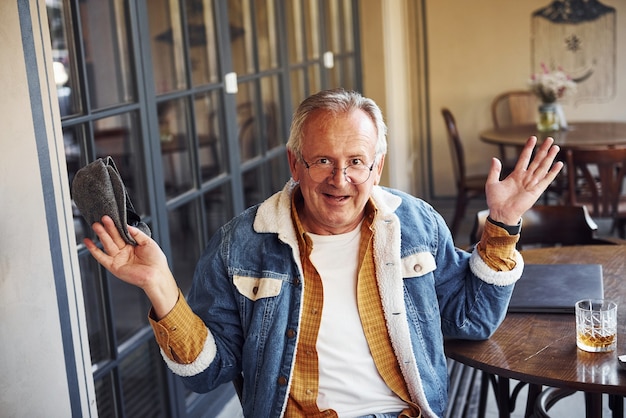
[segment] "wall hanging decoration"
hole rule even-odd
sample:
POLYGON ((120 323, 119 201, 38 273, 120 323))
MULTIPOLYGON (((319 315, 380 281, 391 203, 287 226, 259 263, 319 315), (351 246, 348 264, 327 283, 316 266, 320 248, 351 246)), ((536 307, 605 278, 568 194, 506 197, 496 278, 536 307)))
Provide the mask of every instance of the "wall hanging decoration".
POLYGON ((545 65, 551 70, 562 69, 577 85, 577 93, 569 98, 575 103, 596 103, 605 102, 613 98, 616 92, 616 9, 594 0, 558 0, 533 13, 531 24, 532 73, 541 73, 545 65))

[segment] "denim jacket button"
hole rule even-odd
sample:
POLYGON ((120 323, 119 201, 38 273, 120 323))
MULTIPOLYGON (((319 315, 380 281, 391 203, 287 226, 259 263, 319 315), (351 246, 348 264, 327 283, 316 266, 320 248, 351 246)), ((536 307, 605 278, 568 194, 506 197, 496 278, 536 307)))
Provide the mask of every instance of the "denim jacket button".
POLYGON ((286 385, 287 383, 287 378, 284 376, 280 376, 277 381, 278 384, 282 386, 286 385))
POLYGON ((295 330, 291 329, 289 329, 286 334, 288 338, 293 338, 297 335, 296 334, 295 330))
POLYGON ((253 294, 255 295, 257 294, 259 289, 258 290, 258 286, 254 286, 252 290, 253 294))
POLYGON ((414 268, 413 268, 416 273, 418 273, 422 271, 422 266, 419 264, 414 265, 414 268))

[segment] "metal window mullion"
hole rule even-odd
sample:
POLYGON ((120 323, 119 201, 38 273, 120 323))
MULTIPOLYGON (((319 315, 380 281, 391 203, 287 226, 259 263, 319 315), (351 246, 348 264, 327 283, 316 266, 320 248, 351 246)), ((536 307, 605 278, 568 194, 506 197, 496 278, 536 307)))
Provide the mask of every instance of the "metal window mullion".
POLYGON ((215 2, 215 21, 217 29, 217 40, 220 68, 220 74, 222 75, 221 86, 221 97, 223 108, 221 115, 221 123, 223 127, 223 133, 227 139, 226 144, 226 150, 228 161, 228 170, 231 180, 230 184, 234 216, 244 210, 243 182, 241 173, 239 148, 238 143, 238 135, 237 116, 235 95, 225 93, 223 75, 232 71, 232 59, 230 43, 230 34, 228 10, 228 4, 227 0, 215 1, 215 2))

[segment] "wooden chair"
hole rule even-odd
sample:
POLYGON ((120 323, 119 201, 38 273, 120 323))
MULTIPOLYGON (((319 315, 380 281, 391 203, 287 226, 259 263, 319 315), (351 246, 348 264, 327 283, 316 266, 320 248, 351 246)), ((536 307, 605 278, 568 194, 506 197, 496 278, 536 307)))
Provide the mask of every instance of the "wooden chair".
POLYGON ((568 178, 568 204, 573 205, 584 205, 588 208, 591 215, 597 218, 612 218, 612 227, 611 232, 617 231, 620 238, 626 238, 626 195, 622 193, 626 171, 626 148, 595 148, 593 149, 568 149, 566 153, 566 159, 568 178))
MULTIPOLYGON (((552 205, 535 205, 522 216, 522 228, 517 247, 519 249, 535 247, 583 245, 626 245, 626 240, 610 237, 596 237, 598 226, 590 216, 586 206, 552 205)), ((557 401, 576 392, 570 390, 549 388, 542 392, 539 387, 533 386, 529 391, 527 411, 534 410, 535 416, 540 417, 548 416, 547 412, 557 401), (537 401, 532 400, 536 395, 537 401)), ((482 377, 480 395, 479 416, 483 418, 485 413, 488 385, 492 384, 494 391, 497 386, 495 375, 484 373, 482 377)), ((488 210, 481 210, 476 215, 473 228, 470 234, 470 242, 475 244, 480 240, 488 214, 488 210)), ((512 398, 513 405, 520 390, 526 384, 519 382, 513 391, 512 398)))
POLYGON ((459 226, 464 217, 467 205, 470 199, 485 196, 485 186, 487 174, 470 175, 466 174, 465 154, 455 119, 449 109, 443 108, 442 113, 447 131, 453 166, 454 175, 457 189, 457 195, 454 215, 451 227, 451 231, 454 236, 458 231, 459 226))
MULTIPOLYGON (((535 94, 528 90, 514 90, 501 93, 494 98, 491 103, 491 113, 493 125, 495 129, 511 126, 526 125, 533 125, 536 123, 537 111, 539 103, 535 94)), ((521 148, 515 147, 514 157, 508 157, 505 145, 499 145, 500 156, 504 167, 510 168, 514 166, 521 148)))
MULTIPOLYGON (((610 237, 597 237, 598 226, 589 213, 586 206, 552 205, 535 205, 522 216, 522 231, 517 245, 518 249, 534 247, 582 245, 599 245, 626 244, 626 240, 610 237)), ((470 243, 475 244, 480 240, 488 214, 488 210, 482 210, 477 213, 470 236, 470 243)))

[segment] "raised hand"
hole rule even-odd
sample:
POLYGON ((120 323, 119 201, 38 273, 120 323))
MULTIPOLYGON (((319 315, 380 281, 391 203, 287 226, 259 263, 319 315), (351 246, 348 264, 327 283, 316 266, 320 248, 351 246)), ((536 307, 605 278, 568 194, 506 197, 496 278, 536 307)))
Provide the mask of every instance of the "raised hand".
POLYGON ((498 159, 494 158, 491 167, 486 184, 486 197, 491 219, 510 225, 517 224, 524 212, 534 205, 540 196, 554 180, 564 165, 559 161, 555 163, 554 160, 561 148, 553 144, 553 139, 549 137, 537 148, 534 157, 533 152, 538 139, 532 135, 528 140, 520 155, 513 172, 501 181, 500 177, 502 165, 498 159))
POLYGON ((129 232, 138 245, 134 246, 125 242, 109 216, 104 216, 100 223, 94 223, 92 227, 102 243, 104 251, 97 247, 91 239, 86 238, 84 242, 88 250, 97 261, 115 276, 127 283, 134 285, 143 289, 153 305, 154 311, 158 318, 162 318, 173 308, 178 298, 178 287, 168 265, 165 255, 155 241, 136 228, 128 226, 129 232))

